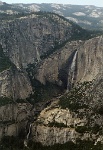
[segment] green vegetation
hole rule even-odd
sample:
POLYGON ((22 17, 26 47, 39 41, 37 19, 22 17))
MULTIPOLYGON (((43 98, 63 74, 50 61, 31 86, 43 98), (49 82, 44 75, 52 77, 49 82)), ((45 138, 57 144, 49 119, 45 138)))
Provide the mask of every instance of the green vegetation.
POLYGON ((3 21, 14 20, 21 17, 28 15, 30 15, 22 12, 21 13, 15 14, 10 14, 2 13, 0 14, 0 18, 1 24, 3 21))
POLYGON ((36 79, 32 81, 35 81, 30 83, 34 83, 34 87, 33 85, 34 89, 34 94, 31 94, 29 98, 27 98, 27 101, 31 103, 32 104, 34 104, 38 102, 45 101, 49 100, 54 97, 57 97, 59 93, 63 92, 62 91, 60 87, 58 85, 47 82, 45 85, 42 84, 37 80, 36 79))
POLYGON ((103 115, 103 106, 102 104, 99 108, 95 108, 94 112, 95 110, 96 112, 97 113, 101 115, 103 115))
POLYGON ((65 44, 69 41, 65 41, 61 44, 57 44, 59 43, 55 44, 55 45, 53 49, 44 53, 44 54, 40 56, 41 59, 45 59, 46 58, 52 54, 57 50, 63 47, 64 45, 65 47, 65 44))
POLYGON ((64 144, 56 144, 52 146, 43 146, 39 143, 36 143, 31 140, 28 143, 28 147, 26 147, 28 148, 24 147, 23 143, 23 139, 20 139, 19 137, 15 137, 11 136, 13 137, 6 136, 8 137, 3 137, 0 143, 0 149, 3 150, 35 150, 33 149, 38 150, 92 150, 90 149, 95 150, 103 150, 103 146, 99 141, 96 146, 95 144, 94 146, 94 142, 93 141, 85 140, 81 141, 79 138, 76 142, 76 144, 72 142, 71 141, 64 144))
POLYGON ((13 103, 13 100, 9 98, 5 97, 0 97, 0 106, 4 106, 4 105, 13 103))
POLYGON ((18 138, 20 137, 16 137, 10 136, 12 137, 8 136, 4 136, 1 140, 0 145, 0 150, 20 150, 21 149, 22 150, 24 146, 23 143, 23 139, 18 138))
POLYGON ((88 130, 87 126, 78 126, 75 128, 76 132, 80 133, 84 133, 88 131, 88 130))
POLYGON ((8 58, 6 57, 2 58, 0 58, 0 72, 4 71, 5 70, 10 68, 11 64, 8 58))
POLYGON ((1 72, 9 68, 10 68, 11 64, 12 64, 7 56, 4 55, 3 50, 1 44, 0 47, 0 72, 1 72))
POLYGON ((87 126, 89 125, 85 126, 78 126, 75 128, 76 132, 81 133, 89 132, 90 134, 90 132, 96 134, 101 131, 101 127, 97 124, 93 125, 95 126, 87 126))
POLYGON ((87 108, 88 108, 88 100, 92 98, 92 96, 90 92, 90 89, 92 85, 92 82, 86 82, 82 83, 79 83, 66 94, 62 97, 60 98, 59 105, 60 105, 62 109, 66 109, 67 108, 73 111, 77 111, 78 109, 87 108))
POLYGON ((61 93, 63 92, 63 88, 54 83, 46 82, 45 85, 41 83, 37 80, 34 78, 36 71, 36 66, 32 64, 29 64, 27 70, 29 76, 34 92, 34 94, 31 94, 29 98, 27 98, 27 102, 28 101, 32 104, 34 104, 38 102, 50 100, 51 98, 56 97, 61 93))
POLYGON ((66 127, 68 126, 63 123, 53 122, 51 122, 47 125, 50 127, 58 127, 59 128, 66 127))
POLYGON ((28 102, 24 99, 18 99, 17 98, 16 103, 26 103, 28 102))
POLYGON ((52 50, 46 52, 42 55, 40 57, 41 59, 45 59, 46 58, 50 55, 54 53, 56 50, 60 49, 66 45, 66 43, 70 41, 69 39, 65 41, 63 41, 60 45, 59 42, 55 42, 54 47, 52 50))

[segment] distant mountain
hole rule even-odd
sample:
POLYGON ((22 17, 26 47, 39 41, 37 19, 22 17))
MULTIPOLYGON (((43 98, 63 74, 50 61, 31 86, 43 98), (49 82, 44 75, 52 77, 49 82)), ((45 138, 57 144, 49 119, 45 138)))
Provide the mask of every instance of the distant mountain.
POLYGON ((0 14, 6 14, 4 13, 12 15, 11 14, 25 13, 28 12, 19 6, 17 6, 5 3, 5 2, 0 1, 0 14))
POLYGON ((52 4, 46 3, 38 4, 34 3, 30 4, 21 4, 23 3, 18 4, 14 4, 10 5, 11 4, 4 3, 0 1, 0 13, 13 14, 24 13, 33 12, 42 11, 53 12, 65 17, 68 19, 73 21, 82 27, 86 29, 99 30, 103 30, 103 9, 102 7, 98 7, 90 5, 74 5, 66 4, 68 5, 60 4, 56 4, 50 3, 52 4))

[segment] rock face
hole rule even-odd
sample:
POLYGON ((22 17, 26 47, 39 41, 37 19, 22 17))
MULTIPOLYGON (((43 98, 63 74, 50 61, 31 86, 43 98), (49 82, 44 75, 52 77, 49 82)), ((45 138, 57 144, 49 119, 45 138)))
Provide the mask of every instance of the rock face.
MULTIPOLYGON (((71 141, 75 142, 78 138, 82 140, 91 140, 95 142, 96 145, 98 141, 99 141, 103 143, 103 137, 101 133, 100 134, 102 127, 103 123, 102 113, 103 115, 103 101, 102 103, 103 97, 102 89, 103 87, 103 80, 102 82, 103 74, 103 62, 102 64, 103 56, 103 37, 101 36, 89 40, 84 42, 78 41, 80 42, 74 42, 68 43, 59 51, 58 51, 43 61, 37 69, 37 74, 34 76, 44 84, 46 83, 46 81, 57 83, 60 79, 62 82, 67 82, 69 85, 73 77, 73 82, 78 81, 92 81, 94 78, 95 80, 93 83, 92 91, 93 95, 88 103, 87 99, 86 102, 88 107, 79 109, 78 110, 77 112, 72 111, 68 109, 61 109, 58 105, 58 103, 52 105, 43 110, 37 120, 37 121, 32 124, 32 132, 33 140, 37 142, 41 142, 44 145, 53 145, 57 143, 65 143, 69 141, 71 141), (64 80, 63 76, 67 78, 64 80), (45 69, 50 68, 47 70, 45 69), (47 68, 44 67, 47 66, 47 68)), ((84 100, 80 100, 81 105, 83 103, 84 105, 84 100)))
POLYGON ((54 104, 54 102, 48 107, 42 111, 41 112, 37 120, 37 121, 32 124, 32 138, 35 142, 39 142, 43 144, 44 145, 53 145, 58 143, 62 144, 72 140, 75 144, 78 139, 84 140, 88 140, 93 141, 96 145, 98 141, 99 141, 103 143, 103 136, 100 132, 102 131, 102 127, 103 123, 102 122, 103 120, 102 115, 101 115, 97 113, 93 110, 91 109, 93 104, 88 104, 89 108, 87 109, 83 109, 85 108, 80 109, 76 112, 72 111, 67 108, 68 109, 61 109, 59 105, 57 100, 54 104))
MULTIPOLYGON (((72 40, 77 34, 77 37, 81 38, 82 33, 86 33, 84 34, 91 36, 88 32, 83 29, 64 19, 64 18, 52 13, 37 13, 30 15, 20 16, 18 15, 10 18, 2 19, 2 21, 0 25, 0 43, 3 50, 2 51, 3 55, 5 55, 17 69, 16 69, 15 73, 10 70, 4 71, 0 74, 0 81, 1 79, 0 90, 1 88, 0 96, 8 96, 13 98, 14 99, 24 99, 28 97, 32 92, 32 88, 28 78, 24 69, 28 67, 28 66, 32 64, 36 66, 39 62, 42 63, 42 59, 49 56, 49 55, 62 46, 69 40, 72 40), (5 81, 3 80, 6 79, 5 81)), ((45 83, 45 78, 49 79, 50 77, 50 81, 54 82, 55 77, 59 85, 59 81, 63 79, 61 79, 62 77, 65 82, 69 81, 67 79, 65 80, 63 76, 65 76, 60 74, 60 80, 58 80, 58 71, 59 69, 62 73, 61 69, 62 67, 65 63, 74 50, 76 47, 77 49, 78 42, 75 42, 71 44, 69 43, 70 48, 69 46, 70 51, 69 52, 67 47, 65 47, 62 52, 61 50, 57 55, 58 56, 53 55, 53 57, 49 58, 51 62, 49 63, 49 61, 47 59, 44 61, 40 75, 39 74, 39 69, 38 72, 38 79, 41 83, 45 83), (53 69, 49 69, 49 65, 50 64, 53 69), (45 62, 45 61, 48 61, 48 63, 45 62), (54 62, 51 61, 54 60, 54 62)), ((66 71, 69 72, 68 71, 68 67, 66 71)), ((33 77, 34 79, 34 74, 33 77)))
POLYGON ((17 67, 18 68, 27 67, 28 64, 31 64, 36 62, 39 61, 39 57, 41 56, 48 51, 51 51, 55 45, 55 44, 59 43, 59 44, 65 41, 70 38, 73 33, 72 34, 72 29, 73 29, 72 25, 68 22, 56 15, 50 14, 45 14, 41 13, 43 14, 37 15, 35 14, 18 18, 13 21, 14 20, 8 20, 5 24, 5 22, 2 23, 0 29, 0 40, 5 53, 10 59, 17 67))
POLYGON ((103 36, 99 36, 101 37, 98 37, 91 39, 87 41, 82 45, 78 51, 78 69, 77 76, 79 82, 79 80, 86 81, 92 80, 96 78, 98 74, 102 72, 103 64, 102 60, 103 58, 103 36))
POLYGON ((4 97, 8 97, 13 99, 14 100, 20 99, 24 99, 28 97, 29 97, 29 96, 32 92, 32 88, 28 77, 27 76, 26 72, 20 71, 19 71, 15 68, 14 70, 10 68, 11 69, 4 70, 4 71, 0 73, 0 96, 4 97))
POLYGON ((74 129, 66 128, 49 127, 43 126, 38 126, 40 125, 36 126, 38 127, 33 127, 33 130, 34 128, 36 129, 34 130, 33 131, 33 134, 37 134, 33 136, 34 140, 34 141, 42 143, 44 145, 53 145, 58 143, 62 144, 68 142, 68 141, 72 141, 75 142, 75 140, 78 136, 78 135, 75 131, 74 129), (38 137, 37 135, 38 133, 38 137))
POLYGON ((35 76, 41 83, 45 84, 46 81, 53 82, 55 83, 60 81, 60 80, 67 85, 72 83, 70 82, 81 81, 91 81, 96 78, 99 73, 101 73, 103 66, 102 59, 103 61, 103 37, 101 36, 86 41, 84 42, 80 42, 82 41, 76 42, 76 41, 68 43, 60 50, 52 55, 48 58, 43 61, 37 69, 37 72, 35 76))
POLYGON ((62 124, 60 123, 64 124, 64 126, 70 127, 71 125, 75 127, 75 126, 80 125, 80 126, 85 124, 86 122, 85 120, 81 120, 79 117, 78 119, 75 113, 73 117, 73 114, 67 109, 68 110, 62 109, 61 109, 57 107, 58 108, 54 108, 50 110, 47 108, 43 110, 40 114, 40 116, 39 116, 37 121, 44 124, 44 125, 48 125, 52 123, 54 123, 54 127, 55 125, 55 123, 62 124))
POLYGON ((70 57, 71 61, 73 56, 71 56, 75 51, 82 42, 80 41, 73 41, 75 42, 70 42, 66 44, 63 48, 49 57, 42 62, 43 63, 39 65, 41 66, 37 68, 37 72, 35 76, 40 82, 45 84, 46 80, 48 80, 50 82, 54 82, 54 83, 60 79, 58 78, 63 78, 62 81, 65 77, 65 76, 67 77, 68 76, 69 68, 71 62, 69 60, 70 57), (63 75, 61 74, 64 73, 63 75), (64 75, 64 78, 63 77, 64 75))
POLYGON ((37 142, 41 142, 44 145, 53 145, 57 143, 61 143, 61 144, 65 143, 69 141, 73 141, 73 143, 78 136, 78 133, 76 133, 75 129, 70 126, 74 126, 73 127, 77 125, 77 124, 81 125, 85 124, 85 120, 79 120, 81 119, 76 117, 78 116, 73 117, 69 110, 65 110, 61 109, 57 106, 57 108, 52 108, 54 104, 52 104, 51 108, 49 107, 48 109, 48 107, 41 112, 35 124, 34 122, 32 125, 32 132, 33 140, 37 142))
MULTIPOLYGON (((0 28, 0 43, 3 49, 3 54, 0 55, 0 59, 2 60, 2 57, 9 59, 12 64, 11 67, 5 69, 0 72, 0 97, 7 97, 12 98, 15 103, 11 104, 7 104, 0 107, 0 138, 5 135, 12 135, 17 136, 26 126, 30 116, 32 116, 32 107, 29 103, 17 104, 16 101, 18 99, 26 99, 33 92, 32 87, 28 76, 26 70, 30 65, 34 65, 32 68, 35 74, 32 73, 32 78, 37 80, 41 83, 45 85, 47 81, 56 85, 63 86, 69 91, 76 82, 91 81, 94 79, 96 79, 93 91, 94 92, 96 91, 99 96, 95 96, 98 101, 102 96, 102 91, 98 90, 101 89, 102 85, 101 81, 103 76, 102 72, 103 68, 103 36, 99 36, 88 40, 83 41, 79 40, 73 40, 74 36, 81 37, 79 36, 85 33, 83 29, 74 27, 73 24, 65 20, 61 17, 57 15, 49 13, 49 14, 45 13, 41 14, 38 13, 27 16, 19 16, 18 18, 4 21, 4 19, 1 23, 0 28), (66 42, 71 39, 71 42, 66 42)), ((88 121, 86 117, 84 109, 79 111, 84 113, 82 117, 73 112, 68 109, 61 109, 57 104, 52 106, 48 107, 42 111, 36 122, 32 123, 32 136, 34 141, 40 142, 44 145, 52 145, 56 143, 64 143, 70 141, 76 142, 75 141, 77 138, 86 139, 93 137, 93 133, 85 132, 81 138, 81 134, 77 132, 76 127, 84 127, 88 121)), ((88 116, 92 115, 91 120, 97 116, 93 123, 100 122, 98 123, 101 127, 103 124, 103 120, 101 114, 97 115, 92 111, 88 116)), ((48 101, 41 107, 43 108, 52 102, 48 101)), ((95 142, 99 137, 99 136, 94 135, 95 142)), ((91 102, 90 107, 95 100, 91 102)), ((101 108, 97 103, 97 104, 101 108)))
POLYGON ((4 136, 17 136, 22 132, 23 135, 26 131, 26 127, 29 117, 32 116, 32 112, 30 111, 32 107, 31 105, 27 103, 22 103, 24 104, 18 103, 19 104, 15 103, 16 104, 12 103, 14 104, 8 104, 4 106, 0 106, 0 139, 4 136))

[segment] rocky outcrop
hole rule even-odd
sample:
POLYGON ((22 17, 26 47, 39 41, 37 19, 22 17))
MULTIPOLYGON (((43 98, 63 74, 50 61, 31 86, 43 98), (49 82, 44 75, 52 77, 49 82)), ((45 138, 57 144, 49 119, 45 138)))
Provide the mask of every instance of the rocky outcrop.
POLYGON ((49 57, 42 62, 38 67, 36 71, 37 71, 35 75, 36 79, 38 79, 41 83, 45 84, 46 82, 47 81, 56 83, 57 82, 59 83, 60 80, 66 84, 67 84, 69 68, 70 68, 73 58, 73 56, 75 52, 80 46, 82 43, 82 41, 74 41, 67 43, 64 47, 60 49, 49 57))
MULTIPOLYGON (((60 86, 64 86, 68 91, 76 81, 90 81, 97 78, 98 74, 100 75, 102 71, 103 67, 103 36, 96 37, 86 41, 76 40, 78 41, 67 42, 67 40, 72 40, 76 34, 79 36, 85 32, 80 28, 74 28, 73 24, 65 20, 61 17, 57 15, 51 13, 47 14, 43 13, 44 14, 35 14, 24 16, 19 17, 14 20, 3 21, 1 22, 2 26, 0 26, 0 42, 3 49, 3 54, 7 55, 5 57, 10 59, 12 63, 10 63, 11 67, 5 69, 0 72, 0 97, 8 97, 13 99, 15 103, 7 105, 0 107, 0 137, 7 135, 11 136, 12 135, 17 136, 26 126, 30 116, 32 116, 31 109, 32 111, 32 107, 29 103, 17 104, 16 101, 18 99, 26 99, 32 92, 32 87, 25 68, 29 68, 30 64, 34 70, 35 74, 32 73, 32 78, 40 81, 40 85, 42 88, 42 84, 46 84, 47 81, 51 83, 56 84, 60 86)), ((90 111, 89 117, 92 116, 91 120, 95 118, 94 122, 89 125, 94 125, 94 123, 98 123, 101 127, 103 124, 102 117, 100 114, 98 115, 89 109, 90 107, 86 110, 84 108, 80 110, 81 112, 77 114, 69 109, 61 109, 57 104, 45 109, 43 108, 52 102, 48 100, 43 106, 39 105, 39 112, 44 109, 36 121, 30 125, 32 133, 33 141, 40 142, 44 145, 52 145, 56 143, 64 143, 70 141, 75 142, 77 138, 86 139, 90 138, 94 135, 95 142, 99 137, 99 133, 97 136, 90 132, 86 132, 81 135, 78 131, 77 133, 76 127, 84 127, 88 121, 87 116, 87 112, 90 111), (82 117, 78 115, 83 113, 82 117)), ((97 86, 96 91, 99 92, 99 88, 103 86, 102 85, 99 77, 98 80, 94 87, 97 86)), ((90 106, 92 106, 93 101, 90 101, 90 106)), ((101 95, 97 97, 100 99, 101 95)), ((36 110, 33 111, 36 113, 36 110)), ((42 92, 43 90, 39 91, 42 92)))
POLYGON ((70 39, 73 33, 72 32, 73 27, 72 26, 68 21, 66 21, 62 18, 54 14, 48 13, 43 13, 39 14, 35 14, 24 16, 23 16, 16 18, 15 16, 15 20, 10 20, 2 22, 0 29, 0 42, 2 45, 3 49, 7 56, 9 56, 10 60, 17 66, 17 68, 27 67, 28 64, 37 63, 39 59, 38 57, 42 56, 42 55, 46 54, 47 51, 52 51, 55 46, 55 45, 60 44, 68 39, 70 39))
POLYGON ((103 122, 102 124, 103 118, 99 114, 95 114, 92 110, 92 114, 91 111, 91 106, 89 110, 83 109, 79 109, 77 112, 71 111, 67 108, 68 109, 61 109, 58 104, 58 101, 55 102, 57 103, 53 103, 48 107, 42 111, 41 112, 36 122, 32 123, 32 138, 35 142, 39 142, 43 144, 44 145, 53 145, 58 143, 61 144, 71 141, 75 143, 79 139, 84 140, 88 140, 93 141, 96 145, 98 141, 99 141, 103 143, 103 137, 101 133, 103 122), (80 112, 78 115, 78 111, 80 112), (87 115, 84 114, 87 113, 87 115))
POLYGON ((73 116, 68 109, 66 110, 60 109, 57 105, 57 108, 53 108, 54 103, 52 106, 48 108, 48 107, 41 112, 40 115, 35 123, 32 124, 32 133, 33 139, 34 141, 42 143, 44 145, 53 145, 57 143, 61 143, 61 144, 65 143, 69 141, 71 141, 75 142, 76 138, 80 135, 74 130, 76 129, 72 128, 78 124, 81 125, 83 125, 85 124, 85 120, 80 120, 80 118, 74 117, 73 116))
MULTIPOLYGON (((32 78, 36 77, 35 78, 44 84, 48 81, 54 84, 62 85, 67 88, 74 84, 74 80, 76 81, 82 79, 84 75, 84 67, 82 69, 82 65, 87 62, 88 58, 83 59, 83 64, 81 59, 82 55, 87 55, 89 47, 84 54, 83 50, 85 46, 90 44, 89 41, 84 44, 80 41, 69 42, 66 44, 67 41, 76 38, 75 35, 77 35, 77 39, 81 39, 83 34, 91 36, 91 34, 81 28, 70 22, 66 20, 58 15, 51 13, 34 13, 34 14, 22 16, 17 15, 12 18, 6 20, 2 20, 0 27, 0 43, 2 46, 3 52, 17 68, 14 74, 12 71, 4 71, 0 73, 1 77, 1 90, 0 95, 3 96, 11 97, 14 99, 22 98, 23 99, 27 98, 32 92, 32 89, 28 78, 24 69, 28 67, 32 64, 37 67, 36 72, 35 76, 34 73, 32 78), (58 51, 53 54, 52 53, 58 49, 58 51), (83 70, 82 73, 79 70, 83 70), (77 65, 78 67, 80 69, 77 69, 77 65), (75 64, 75 67, 72 65, 75 64), (6 79, 4 82, 4 78, 6 79), (76 56, 75 54, 76 51, 76 56), (74 59, 75 56, 75 61, 74 59)), ((89 77, 85 77, 85 79, 89 77)), ((96 41, 99 39, 95 40, 96 41)))
POLYGON ((83 81, 89 81, 95 79, 99 73, 101 73, 103 69, 103 61, 102 63, 103 57, 103 36, 99 36, 99 37, 94 38, 87 41, 79 48, 78 53, 78 61, 77 65, 78 67, 77 76, 77 80, 80 81, 80 80, 83 81))
MULTIPOLYGON (((3 54, 1 55, 4 55, 9 59, 11 63, 15 65, 17 69, 16 69, 15 73, 10 70, 4 70, 1 74, 0 72, 1 79, 0 90, 1 88, 0 96, 4 96, 13 98, 14 99, 24 99, 28 97, 32 92, 32 88, 28 78, 24 69, 28 67, 32 64, 36 67, 40 61, 42 69, 38 70, 36 75, 38 80, 42 83, 45 84, 46 80, 55 83, 56 80, 57 84, 61 85, 62 83, 66 85, 68 82, 68 71, 70 64, 68 67, 68 60, 68 59, 71 54, 71 59, 73 59, 72 52, 74 53, 77 48, 81 42, 82 41, 76 42, 76 41, 68 44, 61 50, 55 55, 53 55, 49 58, 42 62, 42 58, 43 60, 59 48, 64 46, 67 41, 72 39, 75 38, 75 34, 79 35, 77 37, 81 38, 82 33, 84 33, 90 36, 92 34, 90 34, 86 31, 63 18, 58 15, 51 13, 33 13, 35 14, 24 15, 26 16, 19 15, 9 18, 7 18, 1 22, 0 27, 0 39, 1 49, 3 54), (67 66, 66 64, 67 69, 65 69, 66 74, 65 77, 63 72, 65 63, 67 64, 67 66), (52 66, 52 71, 51 69, 52 66)), ((34 74, 33 77, 34 79, 34 74)))
POLYGON ((61 81, 67 85, 72 83, 70 82, 81 81, 91 81, 96 78, 99 73, 101 73, 103 66, 102 59, 103 61, 103 37, 101 36, 97 37, 86 41, 84 42, 80 41, 78 42, 76 41, 68 43, 60 50, 52 55, 48 58, 43 61, 37 69, 37 72, 35 76, 41 83, 45 84, 46 81, 57 83, 61 81), (73 63, 75 64, 73 69, 73 63), (75 60, 74 62, 74 58, 75 56, 75 60), (76 56, 75 54, 76 52, 76 56))
POLYGON ((78 135, 75 131, 74 129, 66 128, 49 127, 39 125, 37 127, 33 126, 33 134, 34 138, 33 136, 35 142, 39 142, 43 144, 44 145, 53 145, 58 143, 62 144, 68 142, 68 141, 72 141, 75 142, 75 140, 78 136, 78 135))
POLYGON ((26 132, 26 127, 27 123, 30 118, 31 116, 32 118, 32 112, 31 110, 32 106, 28 103, 11 103, 13 104, 8 104, 4 106, 0 106, 0 139, 4 136, 17 136, 22 133, 23 136, 25 136, 27 131, 26 132))
POLYGON ((78 125, 83 126, 86 122, 85 118, 84 120, 82 120, 76 116, 76 115, 75 113, 73 117, 73 114, 67 109, 68 110, 63 109, 65 110, 59 108, 55 108, 50 110, 44 109, 40 114, 40 116, 39 116, 37 121, 44 124, 44 125, 48 125, 52 123, 54 123, 54 127, 56 122, 57 124, 58 122, 58 126, 60 124, 64 124, 64 126, 68 127, 72 126, 74 127, 78 125))
POLYGON ((31 84, 28 77, 27 76, 26 72, 24 71, 17 70, 16 68, 14 69, 10 68, 10 69, 5 70, 0 73, 0 96, 3 97, 8 97, 14 100, 20 99, 24 99, 28 97, 30 97, 28 96, 32 93, 32 89, 31 84))
MULTIPOLYGON (((32 125, 32 137, 35 142, 39 142, 43 144, 44 145, 53 145, 58 143, 61 144, 71 141, 75 143, 78 139, 83 140, 89 140, 94 142, 95 146, 98 142, 103 143, 103 134, 102 130, 103 124, 103 116, 102 118, 103 112, 103 94, 102 90, 103 86, 103 82, 102 77, 103 79, 103 73, 100 73, 96 79, 92 82, 91 87, 88 87, 86 92, 86 96, 90 96, 88 98, 84 96, 80 99, 75 96, 72 99, 70 93, 66 94, 62 97, 62 101, 64 101, 64 103, 68 107, 64 109, 63 110, 62 105, 61 106, 58 99, 55 101, 49 106, 42 111, 38 117, 37 121, 35 121, 32 125), (66 104, 67 100, 69 101, 68 104, 66 104), (78 107, 80 105, 83 107, 78 107), (88 94, 89 91, 89 95, 88 94), (70 98, 71 98, 70 102, 70 98)), ((84 95, 83 93, 79 91, 79 93, 80 93, 84 95)), ((75 91, 70 91, 72 92, 76 91, 74 90, 75 91)))

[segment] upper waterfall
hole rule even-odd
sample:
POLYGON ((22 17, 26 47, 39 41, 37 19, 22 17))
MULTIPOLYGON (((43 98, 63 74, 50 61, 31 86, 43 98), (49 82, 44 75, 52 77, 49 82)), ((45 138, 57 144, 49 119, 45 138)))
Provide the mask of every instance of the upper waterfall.
POLYGON ((67 87, 67 93, 68 91, 73 85, 75 78, 76 74, 75 76, 77 64, 77 57, 78 51, 76 50, 72 59, 71 65, 70 65, 68 74, 67 87))

